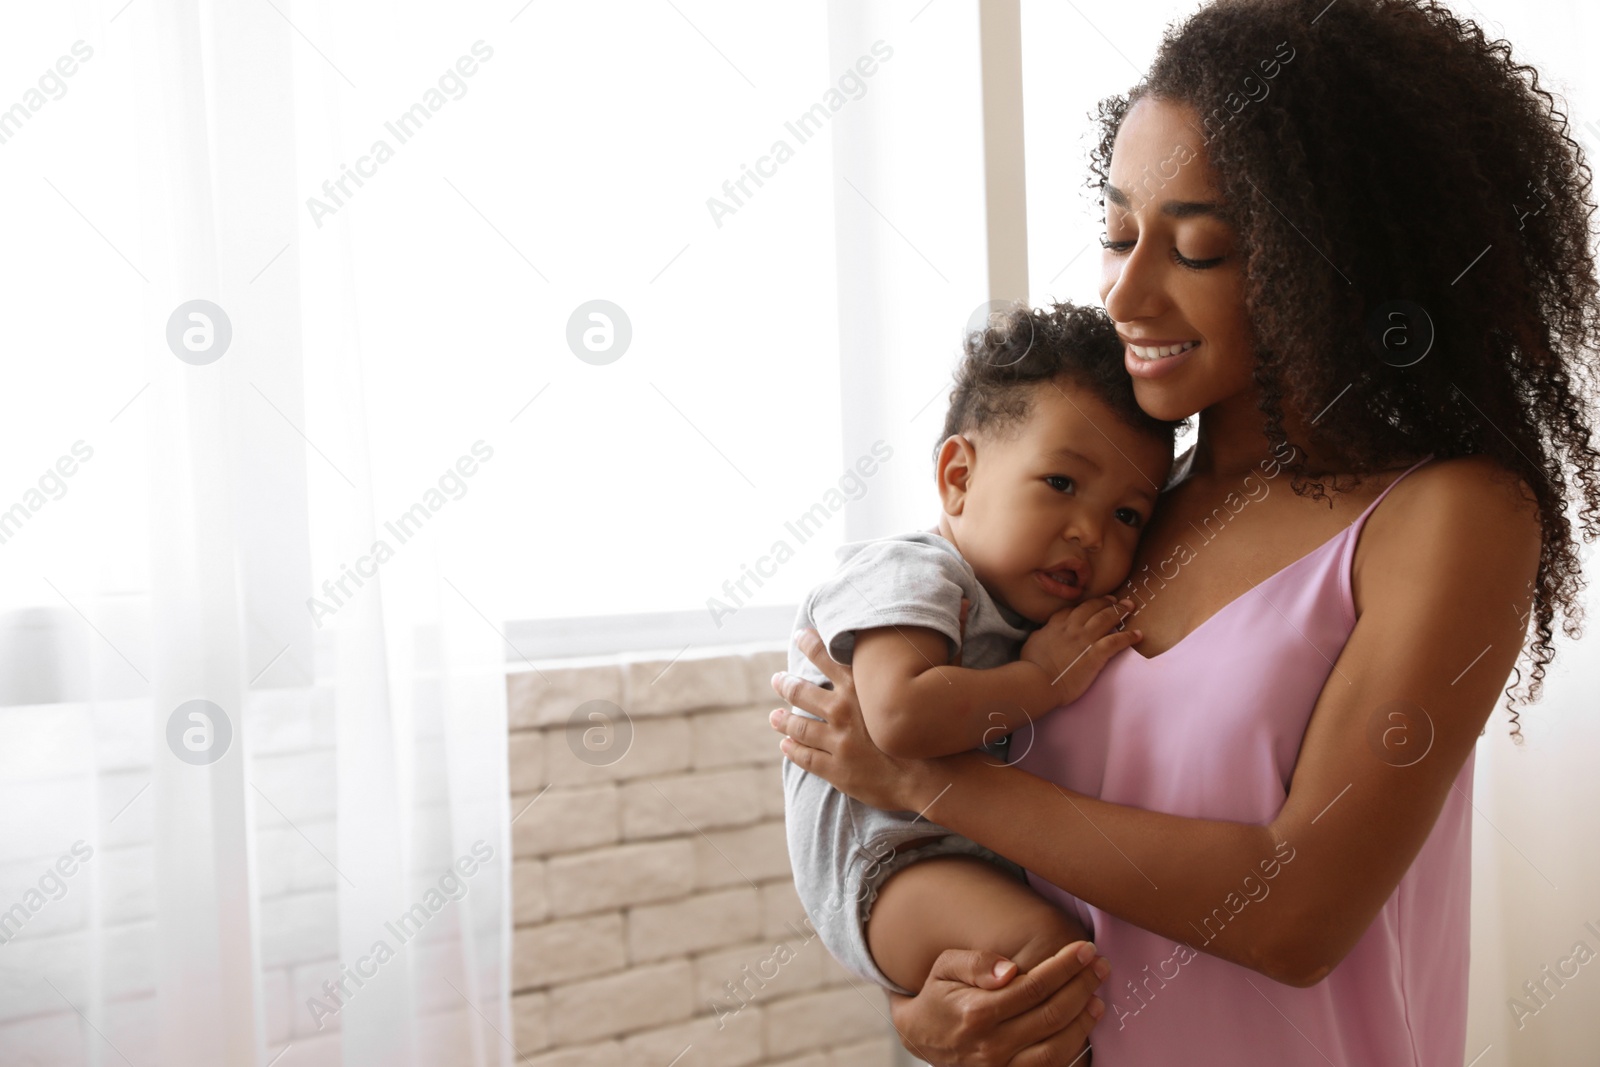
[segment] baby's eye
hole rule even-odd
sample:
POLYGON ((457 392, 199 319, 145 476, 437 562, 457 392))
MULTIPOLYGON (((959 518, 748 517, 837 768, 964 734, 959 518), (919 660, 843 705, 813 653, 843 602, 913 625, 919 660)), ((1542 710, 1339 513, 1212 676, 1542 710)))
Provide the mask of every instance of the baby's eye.
POLYGON ((1137 528, 1141 526, 1143 522, 1143 518, 1136 510, 1129 508, 1121 508, 1115 513, 1117 520, 1133 528, 1137 528))
POLYGON ((1054 475, 1044 477, 1044 481, 1054 489, 1063 492, 1071 492, 1075 484, 1073 479, 1066 476, 1054 475))

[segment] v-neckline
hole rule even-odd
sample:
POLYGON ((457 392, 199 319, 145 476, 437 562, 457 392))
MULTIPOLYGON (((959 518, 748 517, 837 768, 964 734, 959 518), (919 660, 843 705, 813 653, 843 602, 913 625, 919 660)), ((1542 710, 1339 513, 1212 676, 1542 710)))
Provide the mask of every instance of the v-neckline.
MULTIPOLYGON (((1280 568, 1226 602, 1168 648, 1152 656, 1146 656, 1140 653, 1137 645, 1130 646, 1129 650, 1145 663, 1154 663, 1168 656, 1216 619, 1244 600, 1249 595, 1327 548, 1345 536, 1354 526, 1368 515, 1398 482, 1419 467, 1434 457, 1430 454, 1396 475, 1369 503, 1359 515, 1323 542, 1280 568)), ((1183 468, 1185 476, 1192 462, 1193 447, 1182 458, 1188 461, 1183 468)), ((1168 489, 1173 487, 1182 479, 1169 483, 1168 489)))
POLYGON ((1283 566, 1259 582, 1255 583, 1228 601, 1165 650, 1152 656, 1146 656, 1140 653, 1137 645, 1131 645, 1128 649, 1145 662, 1156 662, 1168 656, 1216 619, 1244 600, 1248 596, 1300 564, 1321 552, 1346 535, 1354 524, 1361 520, 1359 516, 1321 544, 1283 566))

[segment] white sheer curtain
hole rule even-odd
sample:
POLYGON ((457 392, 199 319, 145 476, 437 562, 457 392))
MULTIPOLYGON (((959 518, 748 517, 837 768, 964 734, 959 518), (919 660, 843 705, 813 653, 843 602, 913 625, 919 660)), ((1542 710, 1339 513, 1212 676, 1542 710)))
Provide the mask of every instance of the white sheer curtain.
POLYGON ((140 0, 19 16, 8 58, 46 72, 38 107, 0 127, 16 223, 5 253, 12 333, 6 446, 0 630, 0 976, 0 1062, 50 1064, 350 1064, 510 1063, 509 976, 510 883, 504 658, 497 603, 457 529, 432 516, 493 452, 493 440, 469 440, 422 473, 368 400, 385 358, 362 343, 361 263, 345 217, 309 221, 303 170, 339 153, 343 75, 323 53, 348 32, 328 5, 140 0))

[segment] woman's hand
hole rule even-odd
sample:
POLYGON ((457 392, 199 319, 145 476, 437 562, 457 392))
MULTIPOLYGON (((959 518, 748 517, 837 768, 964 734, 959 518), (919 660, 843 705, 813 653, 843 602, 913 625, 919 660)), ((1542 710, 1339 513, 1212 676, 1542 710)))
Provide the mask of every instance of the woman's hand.
POLYGON ((891 758, 876 745, 867 731, 853 682, 853 670, 832 660, 815 630, 807 629, 795 638, 800 651, 833 683, 830 691, 798 677, 779 672, 772 679, 773 688, 791 704, 826 720, 821 722, 791 713, 786 707, 774 710, 769 718, 774 730, 787 735, 779 744, 786 756, 799 767, 824 779, 845 794, 880 810, 916 810, 911 799, 924 761, 891 758))
POLYGON ((938 956, 920 993, 915 998, 890 994, 893 1022, 908 1052, 942 1067, 1085 1067, 1087 1037, 1104 1013, 1104 1003, 1093 994, 1110 968, 1087 942, 1075 942, 1019 977, 1014 964, 988 952, 951 949, 938 956))
MULTIPOLYGON (((790 703, 827 721, 822 723, 789 713, 787 708, 774 710, 769 718, 773 729, 788 736, 779 747, 794 764, 824 779, 845 794, 880 810, 915 810, 902 786, 908 786, 921 761, 893 759, 876 746, 866 728, 850 667, 835 662, 827 652, 816 630, 808 628, 795 637, 797 647, 833 684, 831 691, 780 671, 771 678, 772 688, 790 703)), ((959 626, 963 639, 971 601, 962 597, 959 606, 959 626)), ((952 667, 962 664, 959 645, 951 659, 952 667)))

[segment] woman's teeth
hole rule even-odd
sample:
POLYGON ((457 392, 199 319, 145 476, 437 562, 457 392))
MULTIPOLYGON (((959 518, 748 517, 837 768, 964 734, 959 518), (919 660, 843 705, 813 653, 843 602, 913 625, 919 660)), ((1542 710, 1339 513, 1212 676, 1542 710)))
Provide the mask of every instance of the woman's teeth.
POLYGON ((1190 341, 1178 345, 1158 347, 1145 347, 1129 345, 1130 350, 1141 360, 1152 361, 1173 356, 1189 350, 1197 346, 1200 342, 1190 341))

